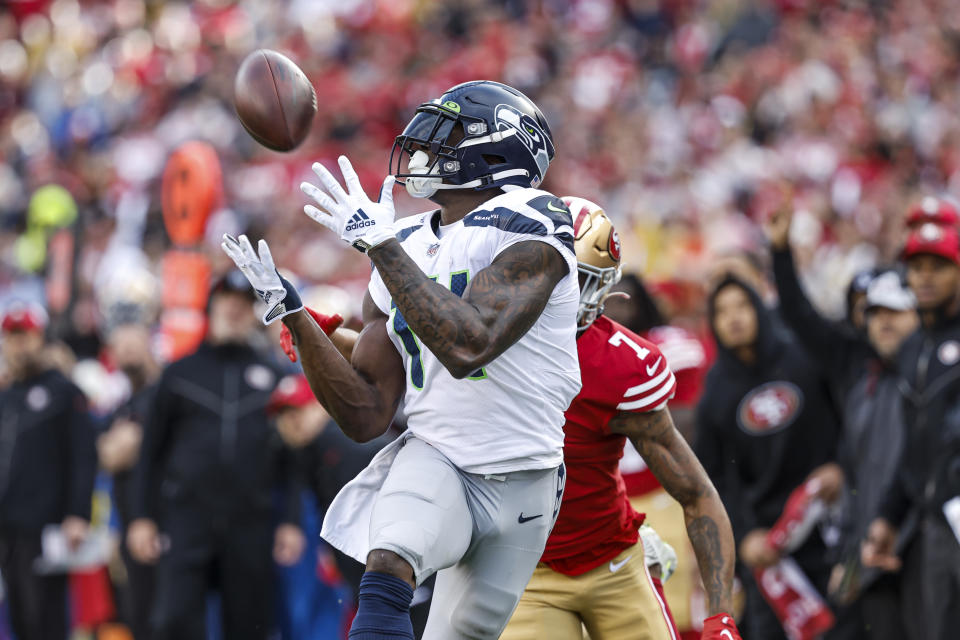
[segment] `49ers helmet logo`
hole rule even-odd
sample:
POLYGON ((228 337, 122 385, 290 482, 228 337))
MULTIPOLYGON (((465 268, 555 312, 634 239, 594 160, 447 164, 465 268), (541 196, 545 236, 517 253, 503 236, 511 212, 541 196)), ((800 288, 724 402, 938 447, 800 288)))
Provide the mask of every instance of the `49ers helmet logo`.
POLYGON ((608 250, 612 259, 619 261, 621 257, 621 246, 618 234, 615 228, 611 227, 611 232, 609 238, 609 243, 608 250))
POLYGON ((767 383, 750 391, 740 402, 737 412, 737 420, 741 429, 752 435, 766 435, 778 432, 791 425, 802 408, 803 398, 801 390, 795 385, 786 381, 776 381, 767 383))

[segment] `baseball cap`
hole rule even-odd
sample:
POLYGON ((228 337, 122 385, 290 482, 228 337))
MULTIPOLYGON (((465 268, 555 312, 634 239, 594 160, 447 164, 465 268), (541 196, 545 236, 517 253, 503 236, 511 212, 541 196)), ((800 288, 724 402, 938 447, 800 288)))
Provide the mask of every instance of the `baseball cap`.
POLYGON ((882 273, 873 279, 867 290, 866 298, 868 311, 875 308, 884 308, 899 311, 911 310, 916 308, 916 299, 913 293, 904 283, 899 273, 893 270, 889 270, 882 273))
POLYGON ((291 374, 282 378, 271 395, 268 405, 268 412, 275 413, 285 408, 299 408, 317 402, 306 378, 303 374, 291 374))
POLYGON ((3 312, 0 322, 0 329, 5 332, 20 331, 44 331, 48 324, 49 318, 43 307, 36 303, 16 302, 7 307, 3 312))
POLYGON ((902 254, 903 258, 907 259, 915 255, 928 254, 940 256, 960 266, 960 234, 955 227, 941 225, 936 223, 928 222, 912 230, 909 235, 902 254))
POLYGON ((946 200, 927 195, 921 202, 910 209, 906 222, 907 227, 913 229, 923 224, 930 223, 952 227, 956 227, 960 221, 960 216, 954 206, 946 200))
POLYGON ((210 299, 216 294, 225 292, 230 293, 239 293, 244 295, 252 301, 258 301, 256 293, 245 276, 238 270, 234 269, 226 273, 215 281, 210 291, 210 299))

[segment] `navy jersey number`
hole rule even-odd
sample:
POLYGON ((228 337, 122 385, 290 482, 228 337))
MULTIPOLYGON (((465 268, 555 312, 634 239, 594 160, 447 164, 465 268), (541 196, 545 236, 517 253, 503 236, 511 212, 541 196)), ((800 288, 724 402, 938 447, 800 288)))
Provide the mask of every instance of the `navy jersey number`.
MULTIPOLYGON (((418 390, 423 389, 424 374, 421 345, 401 313, 391 300, 391 308, 393 312, 393 328, 411 359, 410 372, 411 384, 418 390)), ((460 298, 466 289, 469 281, 469 274, 468 270, 451 273, 449 289, 460 298)), ((481 367, 467 378, 471 380, 482 380, 486 378, 485 370, 481 367)), ((438 276, 431 276, 430 279, 436 281, 438 276)))

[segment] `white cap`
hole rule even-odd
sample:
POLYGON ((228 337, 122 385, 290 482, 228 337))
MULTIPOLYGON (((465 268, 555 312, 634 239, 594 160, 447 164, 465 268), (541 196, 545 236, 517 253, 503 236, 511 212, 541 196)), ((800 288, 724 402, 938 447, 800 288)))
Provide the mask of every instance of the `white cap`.
POLYGON ((912 291, 905 286, 899 274, 894 271, 887 271, 874 278, 868 287, 866 297, 867 309, 878 307, 899 311, 911 310, 916 308, 916 299, 912 291))

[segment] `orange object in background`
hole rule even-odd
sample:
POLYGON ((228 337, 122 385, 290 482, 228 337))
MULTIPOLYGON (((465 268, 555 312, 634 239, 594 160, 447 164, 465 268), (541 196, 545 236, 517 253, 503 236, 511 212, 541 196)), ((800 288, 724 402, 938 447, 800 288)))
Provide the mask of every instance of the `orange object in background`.
POLYGON ((179 146, 168 159, 162 178, 162 210, 165 227, 174 244, 183 247, 195 246, 202 240, 207 220, 212 212, 220 206, 222 195, 222 175, 219 159, 213 147, 206 142, 192 141, 179 146))
POLYGON ((197 252, 177 250, 169 250, 164 256, 162 263, 162 305, 164 309, 183 308, 205 311, 211 278, 211 266, 206 256, 197 252))
POLYGON ((209 293, 211 274, 211 267, 207 258, 202 253, 180 250, 171 250, 164 255, 162 266, 162 280, 163 284, 161 326, 164 356, 170 361, 178 359, 193 352, 199 345, 205 335, 206 327, 205 310, 209 293))
POLYGON ((162 356, 168 362, 174 361, 194 352, 203 340, 206 332, 206 314, 200 310, 181 308, 163 310, 160 321, 162 340, 161 344, 162 356))
POLYGON ((109 623, 100 626, 97 630, 96 635, 96 640, 134 640, 132 633, 125 625, 113 623, 109 623))

